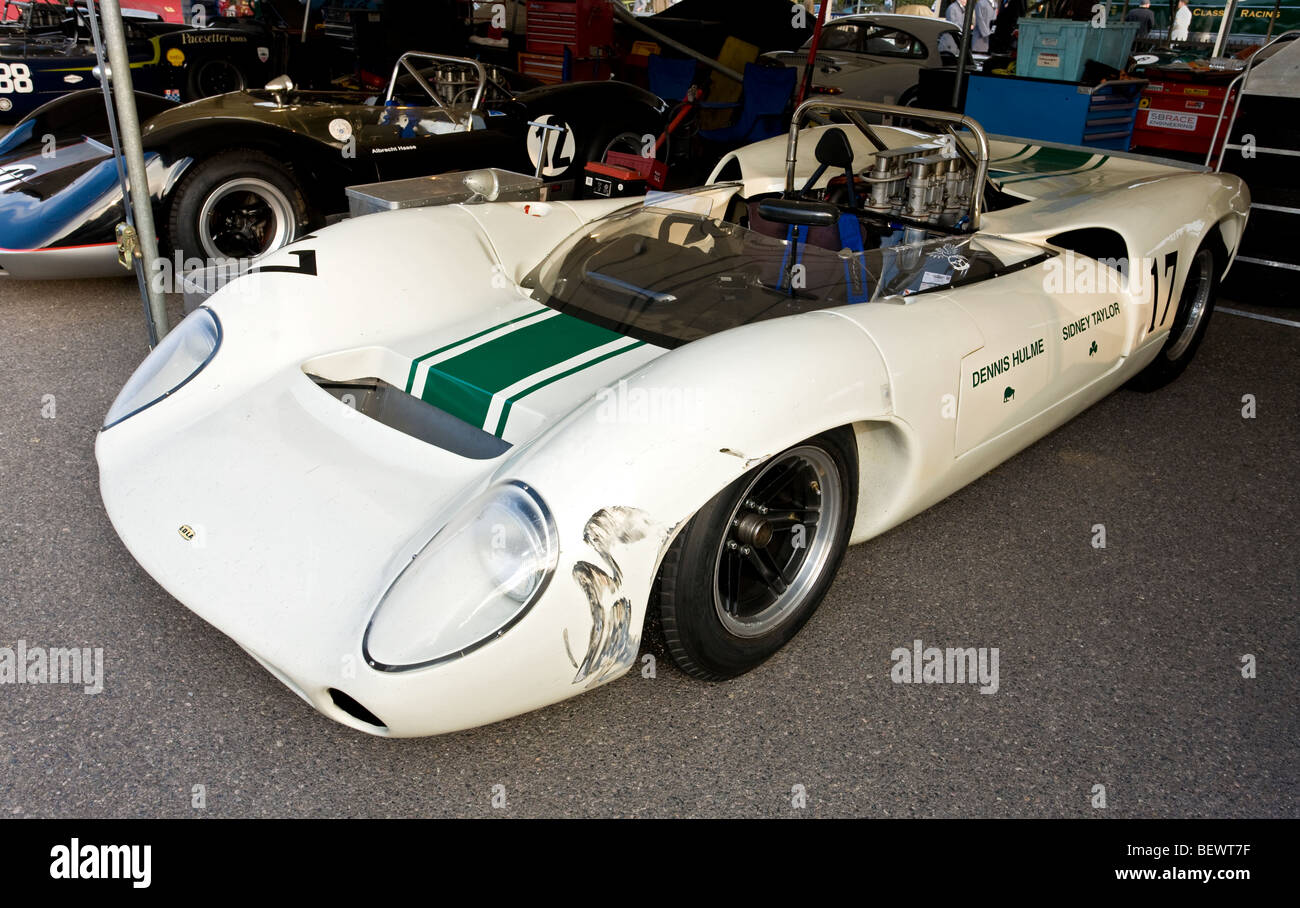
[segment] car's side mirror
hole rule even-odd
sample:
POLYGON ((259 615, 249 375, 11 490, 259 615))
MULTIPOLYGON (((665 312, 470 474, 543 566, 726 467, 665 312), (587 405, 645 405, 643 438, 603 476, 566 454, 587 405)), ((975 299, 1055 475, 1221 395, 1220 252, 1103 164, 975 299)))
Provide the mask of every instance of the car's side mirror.
POLYGON ((500 182, 496 172, 491 169, 472 171, 464 176, 464 186, 474 194, 470 201, 484 201, 489 202, 496 201, 500 193, 500 182))
POLYGON ((295 91, 296 85, 289 75, 282 75, 267 83, 265 89, 273 95, 277 106, 284 107, 284 96, 295 91))
POLYGON ((831 203, 797 199, 773 198, 764 200, 759 203, 758 211, 761 217, 772 222, 811 227, 829 227, 837 224, 840 216, 839 208, 831 203))

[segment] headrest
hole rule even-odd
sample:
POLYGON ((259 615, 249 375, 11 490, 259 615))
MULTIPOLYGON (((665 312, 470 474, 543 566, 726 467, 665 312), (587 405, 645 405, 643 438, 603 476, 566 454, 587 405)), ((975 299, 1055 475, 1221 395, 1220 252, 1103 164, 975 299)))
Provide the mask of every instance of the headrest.
POLYGON ((825 131, 816 146, 815 155, 819 164, 838 169, 850 168, 853 164, 854 154, 852 146, 844 130, 838 127, 833 127, 825 131))

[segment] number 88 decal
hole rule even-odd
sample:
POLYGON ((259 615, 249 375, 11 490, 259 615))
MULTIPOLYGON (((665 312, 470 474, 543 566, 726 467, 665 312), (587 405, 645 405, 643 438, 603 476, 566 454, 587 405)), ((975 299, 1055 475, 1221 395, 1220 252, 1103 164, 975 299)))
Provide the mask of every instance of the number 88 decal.
POLYGON ((29 67, 24 64, 6 64, 0 63, 0 94, 23 93, 33 93, 34 87, 29 67))

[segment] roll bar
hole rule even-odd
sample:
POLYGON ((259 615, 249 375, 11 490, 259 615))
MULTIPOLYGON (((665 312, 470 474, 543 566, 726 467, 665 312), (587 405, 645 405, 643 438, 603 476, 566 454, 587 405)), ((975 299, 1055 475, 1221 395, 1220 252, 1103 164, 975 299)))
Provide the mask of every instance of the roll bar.
POLYGON ((990 149, 987 134, 976 121, 962 114, 839 98, 811 98, 798 106, 791 121, 786 158, 786 194, 795 192, 795 171, 800 128, 810 112, 817 109, 843 111, 880 151, 886 147, 872 128, 860 115, 864 113, 877 113, 936 122, 945 124, 945 132, 953 138, 957 152, 967 158, 975 169, 969 214, 972 230, 978 230, 983 193, 989 169, 990 149), (959 128, 964 128, 975 137, 978 153, 972 153, 957 134, 959 128))
POLYGON ((452 113, 451 109, 439 96, 437 92, 410 61, 415 59, 436 62, 452 63, 472 67, 477 72, 478 82, 472 102, 471 111, 475 111, 480 108, 486 89, 488 78, 487 70, 480 61, 468 58, 420 52, 406 52, 395 63, 385 99, 386 103, 392 101, 401 72, 404 68, 439 107, 448 113, 452 113))

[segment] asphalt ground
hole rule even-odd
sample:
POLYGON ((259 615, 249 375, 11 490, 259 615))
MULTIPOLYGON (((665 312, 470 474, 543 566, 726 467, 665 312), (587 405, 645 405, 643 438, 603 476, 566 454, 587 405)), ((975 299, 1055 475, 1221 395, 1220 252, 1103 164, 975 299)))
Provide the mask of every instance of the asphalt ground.
MULTIPOLYGON (((733 683, 703 684, 684 677, 653 641, 643 651, 658 658, 653 679, 638 672, 563 704, 485 728, 434 738, 393 742, 354 732, 315 713, 232 643, 166 595, 123 550, 102 508, 92 447, 102 416, 145 351, 141 306, 131 281, 29 284, 0 279, 0 646, 103 647, 106 681, 98 696, 62 685, 0 685, 0 817, 705 816, 1296 817, 1300 770, 1297 477, 1300 443, 1300 328, 1217 312, 1195 363, 1176 384, 1150 395, 1121 391, 964 490, 883 537, 851 550, 825 603, 800 635, 769 663, 733 683), (893 684, 891 653, 919 639, 926 645, 998 648, 999 689, 987 695, 972 685, 893 684), (1106 548, 1092 546, 1096 524, 1106 526, 1106 548), (1255 418, 1242 418, 1246 394, 1255 395, 1255 418), (1255 659, 1256 677, 1242 677, 1245 655, 1255 659), (204 808, 192 806, 197 785, 204 786, 204 808)), ((1223 304, 1299 321, 1300 310, 1223 304)))

